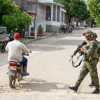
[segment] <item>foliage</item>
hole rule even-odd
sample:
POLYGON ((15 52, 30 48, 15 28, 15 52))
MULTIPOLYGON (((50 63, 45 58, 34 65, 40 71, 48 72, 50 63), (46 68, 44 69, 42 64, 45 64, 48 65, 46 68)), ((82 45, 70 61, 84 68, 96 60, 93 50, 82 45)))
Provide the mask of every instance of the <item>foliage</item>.
POLYGON ((75 17, 83 20, 87 19, 90 15, 89 16, 89 11, 87 9, 87 5, 84 0, 63 0, 63 5, 65 5, 65 7, 64 7, 68 13, 69 13, 71 17, 75 17))
POLYGON ((91 16, 85 20, 87 24, 88 23, 92 23, 94 20, 95 19, 91 16))
POLYGON ((100 26, 100 0, 88 0, 88 5, 91 16, 93 16, 94 19, 97 25, 100 26))
POLYGON ((20 31, 27 27, 27 26, 31 24, 31 17, 25 12, 22 13, 20 9, 19 11, 19 6, 17 5, 13 2, 12 4, 7 0, 0 0, 0 16, 1 14, 0 19, 0 25, 7 27, 8 34, 9 32, 10 34, 11 30, 15 30, 16 27, 18 31, 20 31))
POLYGON ((2 19, 3 15, 9 15, 12 9, 12 7, 9 1, 8 3, 8 0, 0 0, 0 26, 2 23, 2 19))
POLYGON ((55 2, 62 3, 63 0, 52 0, 55 2))

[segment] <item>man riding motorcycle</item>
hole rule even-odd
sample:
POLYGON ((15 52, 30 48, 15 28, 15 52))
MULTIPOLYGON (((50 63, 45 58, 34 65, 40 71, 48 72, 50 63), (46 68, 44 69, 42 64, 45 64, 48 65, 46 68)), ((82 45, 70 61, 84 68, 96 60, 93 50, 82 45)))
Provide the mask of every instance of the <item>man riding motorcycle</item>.
POLYGON ((8 43, 5 49, 6 49, 7 52, 8 50, 8 61, 12 60, 16 60, 22 63, 23 65, 23 76, 29 75, 29 73, 27 73, 27 62, 28 62, 27 58, 22 55, 23 51, 24 53, 28 53, 31 52, 24 44, 19 41, 21 36, 20 35, 19 33, 15 33, 14 36, 14 40, 8 43))

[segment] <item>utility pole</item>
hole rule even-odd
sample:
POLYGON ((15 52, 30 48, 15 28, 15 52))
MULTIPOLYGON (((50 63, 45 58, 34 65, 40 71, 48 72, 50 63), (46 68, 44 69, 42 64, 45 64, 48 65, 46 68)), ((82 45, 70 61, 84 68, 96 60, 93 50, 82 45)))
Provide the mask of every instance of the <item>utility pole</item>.
MULTIPOLYGON (((26 4, 25 6, 26 3, 26 0, 23 0, 23 7, 22 11, 23 13, 26 9, 25 8, 26 4)), ((25 29, 23 29, 23 37, 25 37, 25 29)))
POLYGON ((35 11, 35 15, 34 28, 34 33, 35 31, 34 37, 36 40, 37 36, 37 12, 38 0, 36 0, 36 6, 35 11))

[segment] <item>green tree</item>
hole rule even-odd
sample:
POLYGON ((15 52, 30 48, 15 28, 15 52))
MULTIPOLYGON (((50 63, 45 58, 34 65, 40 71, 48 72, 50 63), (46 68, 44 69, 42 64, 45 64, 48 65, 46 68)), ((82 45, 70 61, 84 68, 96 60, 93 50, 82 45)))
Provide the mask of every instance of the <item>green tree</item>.
POLYGON ((12 9, 13 9, 9 1, 7 0, 0 0, 0 25, 2 25, 2 19, 3 15, 9 15, 12 9))
POLYGON ((69 13, 71 17, 75 17, 83 20, 87 19, 90 15, 89 16, 89 11, 87 9, 87 5, 84 0, 63 0, 63 3, 64 7, 68 13, 69 13))
POLYGON ((100 26, 100 0, 88 0, 88 5, 91 16, 93 16, 94 19, 97 25, 100 26))
POLYGON ((0 12, 1 17, 0 15, 1 18, 0 21, 0 25, 8 27, 7 28, 8 33, 12 32, 11 31, 11 30, 15 30, 16 27, 18 30, 19 31, 23 30, 25 28, 29 25, 31 24, 31 17, 25 12, 22 13, 20 9, 19 11, 19 6, 17 5, 13 2, 12 4, 7 0, 0 0, 0 9, 1 7, 0 12), (7 5, 7 9, 6 7, 7 5))
POLYGON ((63 0, 54 0, 52 1, 62 3, 63 0))

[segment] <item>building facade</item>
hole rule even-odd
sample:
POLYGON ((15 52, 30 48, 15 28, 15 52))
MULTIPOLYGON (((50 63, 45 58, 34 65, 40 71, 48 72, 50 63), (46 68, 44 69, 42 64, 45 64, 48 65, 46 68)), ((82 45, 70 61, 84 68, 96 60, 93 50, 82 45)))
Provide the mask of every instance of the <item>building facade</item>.
MULTIPOLYGON (((62 8, 63 6, 63 5, 59 3, 54 1, 55 0, 38 0, 37 15, 37 20, 36 22, 37 28, 41 25, 43 28, 44 32, 49 31, 47 32, 56 31, 60 28, 60 26, 65 24, 65 16, 66 10, 62 8)), ((25 29, 25 36, 28 37, 33 37, 34 35, 34 24, 36 9, 36 0, 10 0, 10 2, 15 1, 19 6, 22 11, 26 11, 32 18, 32 22, 30 26, 29 27, 25 29)))
MULTIPOLYGON (((65 16, 66 10, 62 8, 63 6, 63 5, 53 1, 54 0, 38 0, 37 15, 37 20, 36 24, 37 28, 37 34, 38 32, 38 27, 41 25, 43 29, 44 32, 49 31, 47 32, 56 31, 60 28, 61 25, 65 24, 65 16)), ((34 0, 27 0, 27 12, 31 14, 34 14, 35 17, 36 9, 36 1, 34 0)), ((34 20, 33 20, 31 25, 30 25, 26 31, 27 31, 26 33, 26 37, 33 37, 34 35, 34 20)))
POLYGON ((45 4, 44 9, 45 13, 44 11, 45 14, 42 14, 41 12, 42 18, 46 19, 44 21, 44 23, 42 19, 40 21, 40 17, 39 19, 40 15, 39 17, 40 12, 38 15, 38 19, 39 21, 36 22, 39 23, 40 22, 45 24, 46 26, 46 31, 55 31, 59 29, 61 25, 65 24, 65 17, 66 9, 65 11, 62 7, 64 6, 62 4, 58 3, 53 0, 38 0, 39 3, 44 3, 45 4))

